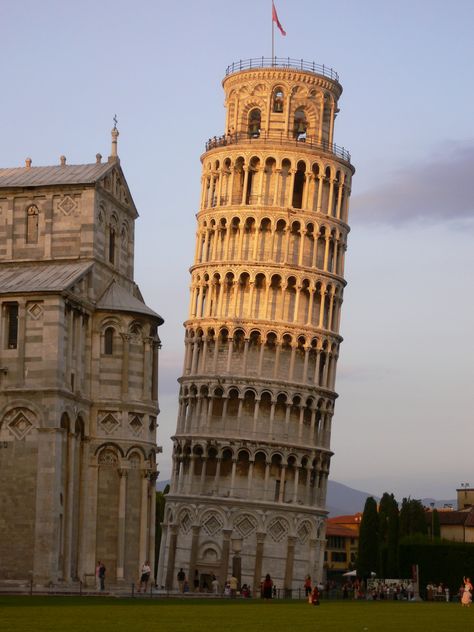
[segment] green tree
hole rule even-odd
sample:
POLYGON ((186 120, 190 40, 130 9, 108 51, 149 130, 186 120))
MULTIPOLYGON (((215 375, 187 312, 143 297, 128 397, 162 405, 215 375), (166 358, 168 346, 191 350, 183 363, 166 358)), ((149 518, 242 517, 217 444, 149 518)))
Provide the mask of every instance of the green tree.
POLYGON ((398 504, 393 494, 385 492, 383 495, 379 505, 378 518, 378 576, 385 577, 393 578, 398 577, 398 547, 399 515, 398 504))
POLYGON ((427 527, 425 515, 425 510, 420 500, 417 500, 409 498, 403 498, 400 514, 400 538, 416 534, 427 535, 427 527))
POLYGON ((368 497, 366 501, 360 525, 358 553, 356 566, 358 575, 364 578, 370 577, 371 572, 376 572, 378 565, 378 517, 376 500, 372 497, 368 497))
POLYGON ((154 568, 155 572, 155 578, 157 572, 159 557, 162 533, 162 529, 161 525, 164 519, 165 506, 166 502, 166 496, 169 492, 170 488, 169 484, 167 484, 162 492, 161 491, 157 491, 155 496, 156 500, 155 532, 155 564, 154 568))

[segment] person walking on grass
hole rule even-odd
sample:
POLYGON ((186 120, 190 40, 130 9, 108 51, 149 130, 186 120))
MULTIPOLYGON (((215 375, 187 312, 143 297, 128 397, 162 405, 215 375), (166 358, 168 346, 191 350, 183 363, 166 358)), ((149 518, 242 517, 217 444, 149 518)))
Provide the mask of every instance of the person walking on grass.
POLYGON ((472 595, 473 587, 472 585, 469 577, 463 577, 464 589, 464 590, 461 601, 461 605, 463 606, 470 607, 472 600, 472 595))

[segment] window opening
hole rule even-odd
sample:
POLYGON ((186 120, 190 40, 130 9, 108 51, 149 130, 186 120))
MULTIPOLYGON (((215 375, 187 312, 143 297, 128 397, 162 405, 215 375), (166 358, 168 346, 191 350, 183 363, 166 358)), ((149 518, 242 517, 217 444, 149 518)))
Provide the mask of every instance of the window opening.
POLYGON ((18 303, 10 303, 6 304, 6 308, 7 346, 8 349, 16 349, 18 344, 18 303))
POLYGON ((283 92, 281 88, 277 87, 274 92, 273 103, 273 112, 278 113, 282 113, 283 111, 283 105, 284 101, 283 92))
POLYGON ((104 335, 104 354, 107 355, 113 355, 114 330, 112 327, 109 327, 105 330, 104 335))
POLYGON ((249 119, 249 126, 248 130, 250 138, 257 138, 260 136, 261 126, 261 113, 259 109, 255 108, 250 112, 249 119))
POLYGON ((38 243, 38 237, 39 215, 39 211, 36 205, 30 205, 27 210, 27 218, 26 239, 26 243, 30 244, 34 244, 38 243))
POLYGON ((298 109, 295 113, 294 120, 294 138, 299 141, 306 141, 307 126, 307 122, 305 114, 302 109, 298 109))

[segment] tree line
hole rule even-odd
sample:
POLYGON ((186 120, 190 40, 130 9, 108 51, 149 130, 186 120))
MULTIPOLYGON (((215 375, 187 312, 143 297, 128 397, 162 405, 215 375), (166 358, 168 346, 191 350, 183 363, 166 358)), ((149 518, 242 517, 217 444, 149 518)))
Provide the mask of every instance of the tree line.
MULTIPOLYGON (((404 497, 400 507, 393 494, 385 492, 378 505, 373 497, 367 497, 360 525, 358 553, 356 567, 358 576, 364 578, 370 577, 373 572, 380 578, 399 578, 401 570, 400 565, 400 546, 415 536, 428 540, 428 527, 426 519, 426 511, 420 500, 404 497)), ((432 518, 433 532, 431 538, 439 539, 440 535, 439 517, 438 512, 434 509, 432 518)))

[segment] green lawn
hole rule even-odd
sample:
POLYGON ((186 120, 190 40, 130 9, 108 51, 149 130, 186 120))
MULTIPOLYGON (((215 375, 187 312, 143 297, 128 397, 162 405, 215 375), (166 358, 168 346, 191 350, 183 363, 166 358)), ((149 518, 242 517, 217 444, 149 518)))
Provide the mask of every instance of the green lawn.
POLYGON ((0 632, 156 632, 283 632, 287 631, 304 632, 463 632, 474 629, 474 608, 463 608, 458 604, 434 603, 363 602, 323 602, 318 608, 303 602, 222 601, 215 602, 191 600, 119 600, 110 598, 42 597, 0 597, 0 632))

